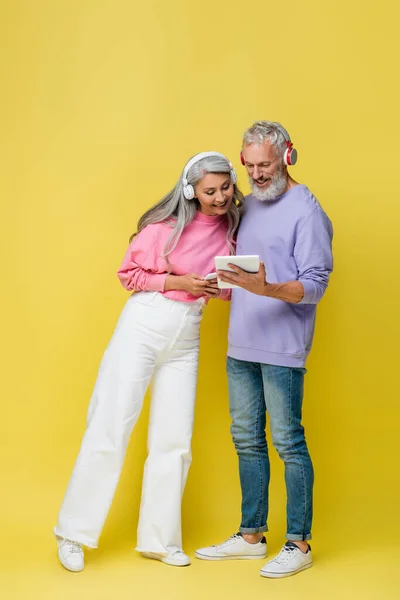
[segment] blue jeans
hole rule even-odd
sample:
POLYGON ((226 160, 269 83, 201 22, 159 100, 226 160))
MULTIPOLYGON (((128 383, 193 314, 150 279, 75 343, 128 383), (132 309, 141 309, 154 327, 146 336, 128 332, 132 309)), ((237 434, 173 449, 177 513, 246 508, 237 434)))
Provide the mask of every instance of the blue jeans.
POLYGON ((265 431, 267 410, 269 415, 273 443, 285 465, 285 478, 287 494, 287 539, 297 541, 311 539, 313 474, 313 468, 305 440, 304 429, 301 424, 304 376, 306 369, 286 367, 236 360, 228 356, 227 365, 229 383, 230 411, 232 421, 231 432, 239 460, 239 469, 242 494, 242 519, 240 529, 241 533, 254 533, 268 531, 267 521, 268 513, 268 492, 270 476, 270 466, 265 431))

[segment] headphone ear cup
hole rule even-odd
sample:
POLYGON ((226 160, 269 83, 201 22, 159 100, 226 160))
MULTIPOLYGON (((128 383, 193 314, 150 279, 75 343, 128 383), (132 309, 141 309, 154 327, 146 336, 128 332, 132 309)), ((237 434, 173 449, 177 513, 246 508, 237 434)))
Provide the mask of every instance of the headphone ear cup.
POLYGON ((293 166, 296 164, 298 156, 297 150, 294 148, 293 147, 290 151, 289 158, 288 156, 289 163, 292 167, 293 166))
POLYGON ((286 166, 290 165, 290 161, 289 163, 290 157, 290 149, 288 148, 287 147, 284 153, 283 160, 285 166, 286 166))
POLYGON ((293 166, 296 164, 298 156, 297 150, 294 148, 290 148, 288 147, 285 151, 283 159, 284 164, 287 166, 293 166))
POLYGON ((241 163, 244 167, 245 166, 245 162, 244 157, 242 151, 240 153, 240 157, 241 163))
POLYGON ((237 177, 235 169, 232 166, 230 173, 231 181, 233 185, 235 185, 237 181, 237 177))
POLYGON ((192 185, 190 184, 188 184, 183 187, 183 194, 186 200, 192 200, 194 197, 194 189, 192 185))

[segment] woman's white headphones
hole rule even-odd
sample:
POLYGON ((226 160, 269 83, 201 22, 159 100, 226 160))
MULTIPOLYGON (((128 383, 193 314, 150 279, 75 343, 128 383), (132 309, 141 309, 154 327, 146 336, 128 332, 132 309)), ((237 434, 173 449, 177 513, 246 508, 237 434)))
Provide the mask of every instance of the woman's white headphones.
POLYGON ((185 199, 190 200, 194 198, 195 194, 194 187, 188 183, 187 176, 190 169, 193 165, 202 159, 207 157, 216 156, 221 157, 227 161, 229 165, 230 169, 230 176, 232 184, 236 184, 237 178, 236 173, 233 166, 229 160, 223 154, 216 152, 203 152, 194 156, 186 165, 183 171, 182 178, 183 188, 183 192, 185 199))

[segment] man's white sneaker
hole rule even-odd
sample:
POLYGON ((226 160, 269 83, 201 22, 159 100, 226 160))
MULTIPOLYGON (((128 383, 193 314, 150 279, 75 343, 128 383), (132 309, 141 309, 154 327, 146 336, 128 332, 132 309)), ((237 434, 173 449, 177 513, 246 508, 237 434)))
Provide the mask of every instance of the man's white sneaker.
POLYGON ((261 576, 271 578, 280 578, 293 575, 312 566, 312 560, 311 547, 309 546, 307 553, 302 552, 298 546, 292 542, 287 542, 283 547, 278 556, 271 560, 261 569, 260 574, 261 576))
POLYGON ((203 548, 200 549, 195 552, 195 556, 200 559, 207 560, 223 560, 246 559, 260 559, 266 557, 267 549, 266 540, 264 536, 258 543, 249 543, 244 540, 241 534, 234 534, 227 540, 221 544, 203 548))
POLYGON ((82 547, 82 545, 76 542, 58 537, 57 536, 58 550, 58 556, 61 563, 67 570, 74 572, 81 572, 84 568, 84 553, 82 547))
POLYGON ((166 555, 157 553, 149 552, 141 552, 141 556, 148 558, 158 560, 166 564, 173 566, 187 566, 191 564, 190 558, 180 549, 175 549, 171 548, 169 552, 166 555))

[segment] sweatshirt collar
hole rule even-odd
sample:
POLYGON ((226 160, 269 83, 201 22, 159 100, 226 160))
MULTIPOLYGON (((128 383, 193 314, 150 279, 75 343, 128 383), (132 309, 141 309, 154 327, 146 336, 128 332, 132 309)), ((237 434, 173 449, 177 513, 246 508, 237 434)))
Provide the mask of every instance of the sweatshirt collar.
POLYGON ((219 223, 223 220, 225 219, 226 215, 217 215, 213 216, 209 215, 206 215, 198 210, 197 211, 194 220, 205 223, 206 224, 213 225, 219 223))

